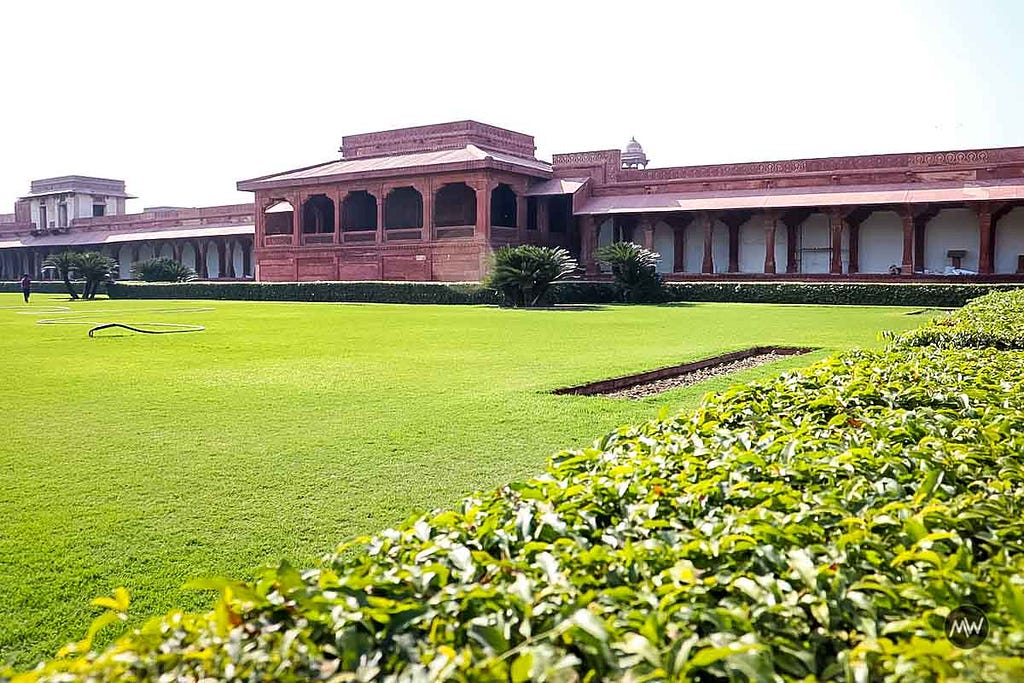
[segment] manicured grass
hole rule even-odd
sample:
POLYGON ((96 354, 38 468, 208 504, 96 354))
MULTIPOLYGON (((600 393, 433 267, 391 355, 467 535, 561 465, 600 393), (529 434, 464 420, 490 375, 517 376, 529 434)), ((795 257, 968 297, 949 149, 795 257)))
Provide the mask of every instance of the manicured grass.
POLYGON ((69 302, 55 295, 36 295, 33 305, 64 305, 94 321, 199 323, 208 326, 202 333, 89 339, 84 325, 35 325, 38 315, 19 315, 20 295, 0 295, 0 407, 0 660, 26 666, 82 634, 95 610, 89 599, 125 585, 133 595, 132 613, 139 619, 175 607, 199 608, 210 596, 180 589, 185 580, 214 573, 247 578, 258 565, 283 558, 308 566, 342 540, 396 523, 416 510, 450 504, 469 492, 535 474, 553 451, 589 441, 620 424, 647 420, 662 408, 692 407, 704 392, 810 363, 816 356, 797 357, 640 401, 548 395, 550 389, 700 358, 756 345, 804 345, 831 349, 877 345, 879 329, 905 330, 923 322, 908 309, 720 304, 523 311, 468 307, 289 303, 113 301, 69 302), (213 305, 213 311, 176 313, 151 311, 213 305))

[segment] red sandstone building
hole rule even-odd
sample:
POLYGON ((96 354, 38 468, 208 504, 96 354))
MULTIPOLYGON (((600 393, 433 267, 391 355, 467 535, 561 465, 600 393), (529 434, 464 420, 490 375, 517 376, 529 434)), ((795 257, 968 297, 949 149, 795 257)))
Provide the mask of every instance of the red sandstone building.
MULTIPOLYGON (((255 193, 255 205, 191 210, 157 223, 156 213, 119 217, 131 226, 103 228, 129 242, 129 235, 146 235, 139 249, 158 250, 149 241, 163 239, 158 253, 178 254, 206 267, 206 277, 254 276, 259 280, 480 280, 493 250, 503 244, 530 243, 565 246, 578 257, 588 275, 601 275, 593 254, 598 244, 631 239, 661 253, 660 270, 670 278, 871 278, 956 276, 971 279, 1021 279, 1024 275, 1024 147, 933 153, 897 154, 650 169, 642 149, 634 141, 624 150, 555 154, 551 163, 536 159, 532 136, 467 121, 343 137, 340 159, 238 183, 238 189, 255 193), (204 236, 187 233, 203 227, 232 231, 204 236)), ((8 249, 23 256, 27 247, 38 260, 43 252, 11 234, 40 229, 25 209, 20 223, 0 220, 0 265, 8 249)), ((66 235, 96 232, 89 218, 72 221, 66 235)))

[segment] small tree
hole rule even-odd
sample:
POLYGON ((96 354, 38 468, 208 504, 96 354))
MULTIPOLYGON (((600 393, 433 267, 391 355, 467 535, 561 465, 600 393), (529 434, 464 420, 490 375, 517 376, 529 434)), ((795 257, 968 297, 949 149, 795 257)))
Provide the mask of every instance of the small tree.
POLYGON ((42 264, 44 269, 49 268, 55 269, 63 281, 71 299, 78 299, 79 297, 71 281, 71 274, 76 271, 79 258, 79 254, 71 251, 65 251, 56 254, 52 254, 46 257, 42 264))
POLYGON ((501 246, 494 254, 491 272, 485 285, 496 290, 504 297, 504 305, 515 307, 529 307, 536 306, 541 298, 548 290, 551 284, 572 274, 578 268, 577 263, 565 249, 531 245, 501 246))
POLYGON ((611 267, 613 277, 622 293, 623 300, 630 303, 652 303, 662 300, 662 285, 660 276, 657 271, 657 264, 660 259, 660 255, 637 244, 626 242, 616 242, 597 249, 597 259, 611 267))
POLYGON ((131 269, 131 276, 135 279, 151 282, 187 282, 195 279, 197 275, 194 270, 173 259, 163 258, 152 258, 134 264, 131 269))
POLYGON ((80 277, 84 278, 85 284, 82 299, 94 299, 100 284, 112 280, 118 267, 117 262, 113 259, 96 252, 85 252, 78 255, 77 272, 80 277))

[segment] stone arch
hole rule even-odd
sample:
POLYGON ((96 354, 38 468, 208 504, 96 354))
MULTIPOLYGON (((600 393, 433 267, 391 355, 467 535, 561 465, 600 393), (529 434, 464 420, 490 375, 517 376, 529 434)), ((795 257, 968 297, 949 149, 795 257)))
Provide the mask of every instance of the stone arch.
POLYGON ((434 200, 434 226, 439 227, 471 226, 476 224, 476 191, 463 182, 445 184, 436 192, 434 200))
POLYGON ((491 192, 491 213, 490 220, 492 226, 503 227, 517 227, 517 198, 515 193, 508 184, 500 183, 491 192))
POLYGON ((389 229, 419 229, 423 227, 423 199, 419 191, 410 186, 403 186, 391 190, 386 196, 383 209, 384 217, 384 228, 389 229))
POLYGON ((333 233, 335 228, 334 221, 335 205, 331 198, 323 194, 309 196, 303 204, 302 215, 302 233, 308 234, 333 233))
POLYGON ((268 207, 264 209, 264 230, 266 235, 292 234, 293 230, 293 221, 294 209, 291 203, 283 200, 275 200, 268 207))
POLYGON ((342 203, 342 231, 360 231, 377 230, 377 197, 364 190, 360 190, 347 193, 342 203))
POLYGON ((653 241, 654 251, 658 253, 660 257, 657 268, 658 272, 665 273, 670 273, 674 271, 675 255, 675 233, 672 227, 664 221, 657 221, 654 226, 653 241))
POLYGON ((156 253, 158 258, 173 259, 174 257, 174 249, 172 243, 168 241, 164 241, 159 247, 156 253))
POLYGON ((858 226, 858 273, 888 273, 892 266, 901 266, 903 259, 903 226, 901 217, 894 209, 873 210, 858 226))
POLYGON ((243 277, 247 274, 245 273, 244 246, 237 240, 231 240, 229 247, 230 249, 228 257, 232 264, 235 277, 243 277))
POLYGON ((206 242, 206 260, 205 258, 207 278, 218 278, 222 276, 222 270, 220 260, 220 251, 216 242, 212 240, 206 242))
POLYGON ((197 252, 195 247, 191 241, 189 240, 182 245, 181 254, 181 263, 198 273, 199 269, 197 266, 197 252))
POLYGON ((1024 253, 1024 207, 1016 207, 999 219, 994 228, 994 273, 1011 274, 1020 273, 1021 257, 1024 253))

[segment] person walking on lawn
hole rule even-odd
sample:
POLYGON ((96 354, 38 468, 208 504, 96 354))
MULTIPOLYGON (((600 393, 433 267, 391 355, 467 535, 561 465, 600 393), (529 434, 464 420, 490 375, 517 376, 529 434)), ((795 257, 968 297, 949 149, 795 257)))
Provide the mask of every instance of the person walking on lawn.
POLYGON ((31 292, 31 280, 28 274, 24 273, 21 278, 20 282, 25 303, 28 303, 31 292))

